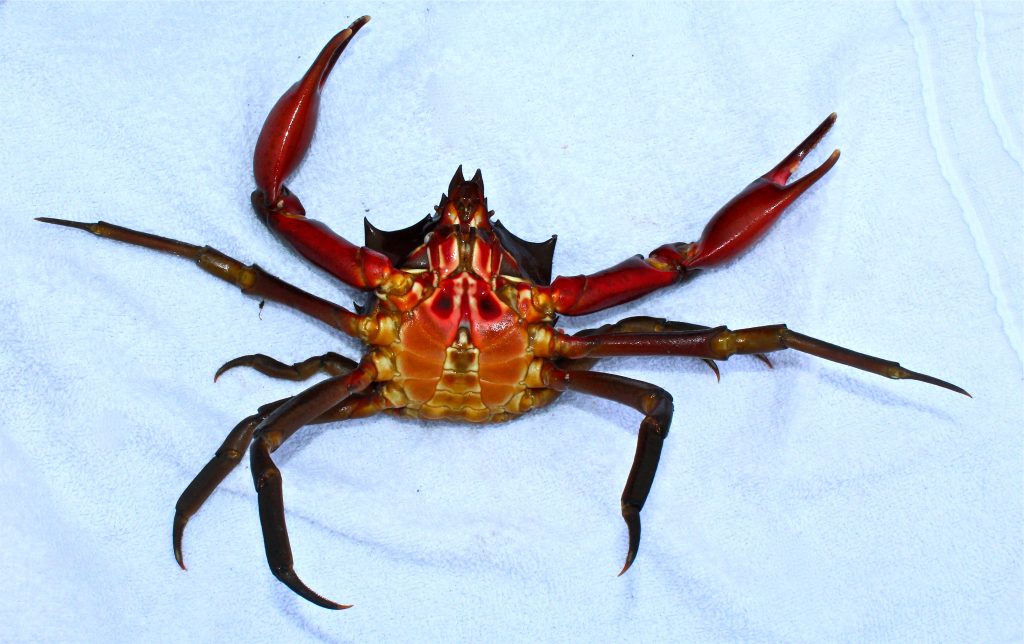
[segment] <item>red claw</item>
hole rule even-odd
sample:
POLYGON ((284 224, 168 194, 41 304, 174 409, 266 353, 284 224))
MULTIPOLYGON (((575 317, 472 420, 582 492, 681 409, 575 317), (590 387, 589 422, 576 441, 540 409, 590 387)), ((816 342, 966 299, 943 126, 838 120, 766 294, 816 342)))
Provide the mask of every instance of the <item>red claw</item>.
POLYGON ((256 144, 253 163, 255 180, 258 190, 262 192, 268 204, 274 204, 280 199, 283 183, 298 166, 309 147, 315 129, 319 107, 320 93, 334 65, 352 38, 369 20, 369 16, 363 16, 333 37, 316 58, 305 75, 286 92, 273 107, 266 121, 256 144))
POLYGON ((706 226, 699 241, 691 243, 669 243, 658 248, 646 259, 636 256, 610 268, 588 275, 555 278, 549 287, 551 312, 566 315, 580 315, 594 312, 629 301, 658 289, 684 280, 702 269, 726 262, 753 245, 792 202, 833 167, 839 157, 838 149, 819 167, 791 184, 786 183, 806 155, 824 137, 837 118, 833 112, 798 146, 774 168, 754 181, 716 213, 706 226))
POLYGON ((750 184, 716 213, 706 226, 700 239, 687 254, 682 264, 687 268, 707 267, 728 261, 754 244, 778 218, 790 204, 833 167, 839 157, 838 149, 820 166, 792 184, 785 184, 803 159, 825 135, 836 120, 836 114, 832 113, 811 134, 774 168, 750 184))
POLYGON ((254 153, 253 166, 256 188, 251 196, 253 208, 261 220, 284 241, 309 260, 349 285, 359 288, 375 288, 388 279, 395 271, 389 259, 384 255, 368 248, 356 246, 324 224, 305 217, 305 211, 299 199, 283 184, 301 162, 310 145, 316 125, 321 91, 335 64, 353 37, 369 20, 369 16, 363 16, 334 36, 318 55, 302 78, 288 89, 273 107, 259 136, 254 153))

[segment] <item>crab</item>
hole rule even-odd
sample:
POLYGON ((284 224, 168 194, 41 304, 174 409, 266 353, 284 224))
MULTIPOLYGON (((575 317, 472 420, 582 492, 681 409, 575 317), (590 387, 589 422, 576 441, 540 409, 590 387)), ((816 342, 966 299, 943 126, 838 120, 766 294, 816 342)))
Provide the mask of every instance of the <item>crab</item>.
POLYGON ((301 381, 323 372, 330 376, 289 398, 264 405, 232 429, 217 452, 182 493, 176 507, 172 531, 173 553, 183 570, 182 541, 186 524, 248 450, 268 563, 273 575, 305 600, 329 609, 349 608, 313 592, 295 573, 285 520, 281 474, 271 454, 301 427, 389 413, 421 419, 492 423, 509 420, 552 403, 567 390, 618 402, 642 414, 634 460, 621 497, 621 511, 629 537, 622 575, 632 566, 640 546, 641 512, 650 491, 673 414, 672 396, 660 386, 592 369, 600 358, 622 356, 679 356, 701 359, 718 375, 716 361, 748 353, 771 365, 765 353, 792 349, 889 378, 917 380, 970 396, 963 388, 927 375, 792 331, 781 324, 734 330, 642 316, 570 334, 554 326, 558 317, 597 312, 686 281, 702 270, 726 263, 753 245, 795 200, 836 165, 840 151, 796 181, 789 180, 809 151, 825 136, 837 118, 833 112, 779 164, 747 186, 712 217, 696 243, 669 243, 590 275, 551 277, 555 237, 541 243, 522 240, 491 217, 480 170, 467 180, 460 165, 433 214, 405 229, 384 232, 365 221, 365 245, 357 246, 306 215, 300 200, 284 185, 309 149, 316 123, 321 89, 348 43, 369 20, 366 15, 333 36, 304 75, 277 101, 265 122, 255 147, 253 207, 259 218, 298 253, 349 286, 369 292, 369 304, 350 311, 215 250, 102 222, 88 223, 43 217, 38 221, 81 229, 100 236, 184 257, 219 279, 235 284, 245 294, 291 307, 370 347, 358 362, 331 351, 290 365, 261 354, 237 357, 216 370, 215 380, 232 368, 249 367, 270 377, 301 381))

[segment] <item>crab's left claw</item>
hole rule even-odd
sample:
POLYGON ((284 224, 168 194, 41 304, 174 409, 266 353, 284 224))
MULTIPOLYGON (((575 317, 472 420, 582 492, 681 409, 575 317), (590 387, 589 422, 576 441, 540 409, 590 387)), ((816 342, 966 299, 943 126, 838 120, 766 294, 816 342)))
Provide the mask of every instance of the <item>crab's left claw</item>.
POLYGON ((369 16, 363 16, 332 38, 319 54, 305 75, 282 96, 271 110, 256 144, 253 163, 256 184, 267 204, 276 204, 281 197, 290 196, 283 189, 284 181, 298 166, 309 148, 317 120, 321 91, 333 67, 354 35, 370 20, 369 16))
POLYGON ((837 119, 833 112, 811 134, 774 168, 754 181, 716 213, 706 226, 699 241, 691 246, 682 262, 686 268, 702 268, 728 261, 754 244, 778 218, 789 205, 832 168, 839 158, 839 149, 835 150, 823 164, 795 182, 787 185, 788 180, 803 159, 825 135, 837 119))

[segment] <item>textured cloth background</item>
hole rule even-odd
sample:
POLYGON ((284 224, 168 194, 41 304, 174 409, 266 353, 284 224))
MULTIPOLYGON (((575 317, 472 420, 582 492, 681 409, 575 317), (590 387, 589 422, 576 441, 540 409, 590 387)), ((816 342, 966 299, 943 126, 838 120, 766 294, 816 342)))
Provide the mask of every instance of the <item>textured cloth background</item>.
POLYGON ((1022 4, 555 5, 365 4, 0 4, 0 167, 3 171, 0 390, 0 640, 269 641, 485 640, 1010 641, 1024 637, 1022 622, 1022 24, 1022 4), (339 615, 303 602, 272 577, 266 565, 247 458, 188 526, 183 573, 171 558, 171 519, 176 498, 240 418, 305 386, 237 370, 213 385, 214 369, 235 356, 261 351, 290 362, 332 350, 357 357, 358 345, 281 306, 258 304, 180 260, 31 221, 37 216, 107 221, 216 248, 344 305, 358 295, 302 261, 275 240, 250 212, 251 152, 266 112, 331 36, 364 12, 375 18, 345 53, 328 85, 313 151, 290 183, 315 218, 360 241, 364 214, 382 228, 404 227, 430 211, 458 164, 483 169, 490 205, 509 229, 529 240, 559 233, 556 274, 591 272, 670 241, 692 241, 717 207, 783 157, 834 109, 840 119, 807 168, 841 147, 841 161, 750 253, 690 283, 599 314, 562 321, 571 330, 641 314, 736 327, 775 323, 951 380, 974 393, 973 400, 918 383, 889 381, 798 353, 776 354, 774 371, 747 357, 723 363, 721 384, 698 362, 675 359, 610 359, 600 368, 663 385, 675 397, 675 419, 645 516, 643 545, 633 570, 616 579, 627 545, 618 499, 634 452, 639 415, 609 402, 576 395, 513 423, 482 427, 376 418, 304 429, 278 452, 297 570, 313 589, 356 607, 339 615))

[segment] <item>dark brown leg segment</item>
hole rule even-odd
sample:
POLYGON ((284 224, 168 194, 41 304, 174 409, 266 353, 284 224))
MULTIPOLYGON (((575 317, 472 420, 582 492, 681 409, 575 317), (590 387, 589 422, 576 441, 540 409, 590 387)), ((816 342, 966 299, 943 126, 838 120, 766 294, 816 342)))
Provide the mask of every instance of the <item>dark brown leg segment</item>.
POLYGON ((736 354, 756 354, 792 349, 893 379, 905 379, 916 380, 948 389, 969 396, 962 388, 931 376, 911 371, 895 362, 860 353, 789 330, 785 325, 773 325, 732 331, 724 327, 697 331, 662 333, 623 333, 597 334, 586 337, 563 337, 555 342, 555 354, 568 358, 587 358, 648 355, 685 356, 725 360, 736 354))
POLYGON ((292 398, 271 412, 255 431, 255 437, 250 450, 252 476, 258 495, 259 511, 268 563, 274 576, 305 599, 325 608, 341 609, 350 607, 336 603, 317 594, 304 584, 294 571, 293 559, 286 526, 283 501, 281 473, 269 455, 301 427, 319 418, 353 395, 366 389, 373 381, 376 375, 371 365, 363 365, 346 375, 333 377, 320 382, 292 398))
POLYGON ((320 356, 315 356, 291 365, 286 364, 263 354, 257 354, 242 356, 229 361, 219 368, 214 377, 215 381, 228 370, 242 366, 250 367, 261 373, 270 377, 295 381, 305 380, 319 372, 323 372, 335 376, 347 374, 358 366, 357 362, 333 352, 329 352, 320 356))
MULTIPOLYGON (((591 337, 596 335, 626 333, 664 333, 702 331, 710 329, 708 326, 647 316, 636 316, 624 319, 616 323, 603 325, 597 328, 582 330, 574 334, 574 337, 591 337)), ((566 369, 577 370, 588 370, 596 363, 598 359, 586 359, 570 362, 560 366, 566 369)), ((714 360, 705 357, 703 361, 713 371, 719 381, 721 377, 720 371, 714 360)), ((754 355, 771 369, 773 365, 768 358, 762 354, 754 355)))
POLYGON ((37 221, 84 230, 98 236, 152 249, 192 260, 201 268, 214 276, 237 286, 243 293, 259 298, 277 302, 300 311, 350 335, 359 337, 358 330, 362 317, 344 308, 306 292, 271 275, 255 264, 248 266, 210 247, 202 247, 118 226, 104 222, 88 223, 43 217, 37 221))
POLYGON ((616 375, 587 371, 564 372, 564 379, 568 389, 608 399, 630 407, 645 415, 639 430, 636 453, 621 499, 621 512, 629 532, 629 543, 625 563, 619 575, 625 573, 631 566, 638 552, 641 533, 640 513, 649 494, 658 465, 664 439, 668 434, 673 412, 672 396, 663 389, 651 384, 616 375))
POLYGON ((183 562, 182 547, 183 534, 188 521, 195 514, 224 479, 239 462, 251 443, 254 430, 271 410, 285 401, 279 401, 266 406, 259 412, 244 419, 230 432, 214 456, 186 488, 181 495, 176 505, 172 531, 172 541, 175 558, 182 570, 186 568, 183 562), (269 407, 267 411, 261 411, 269 407))

